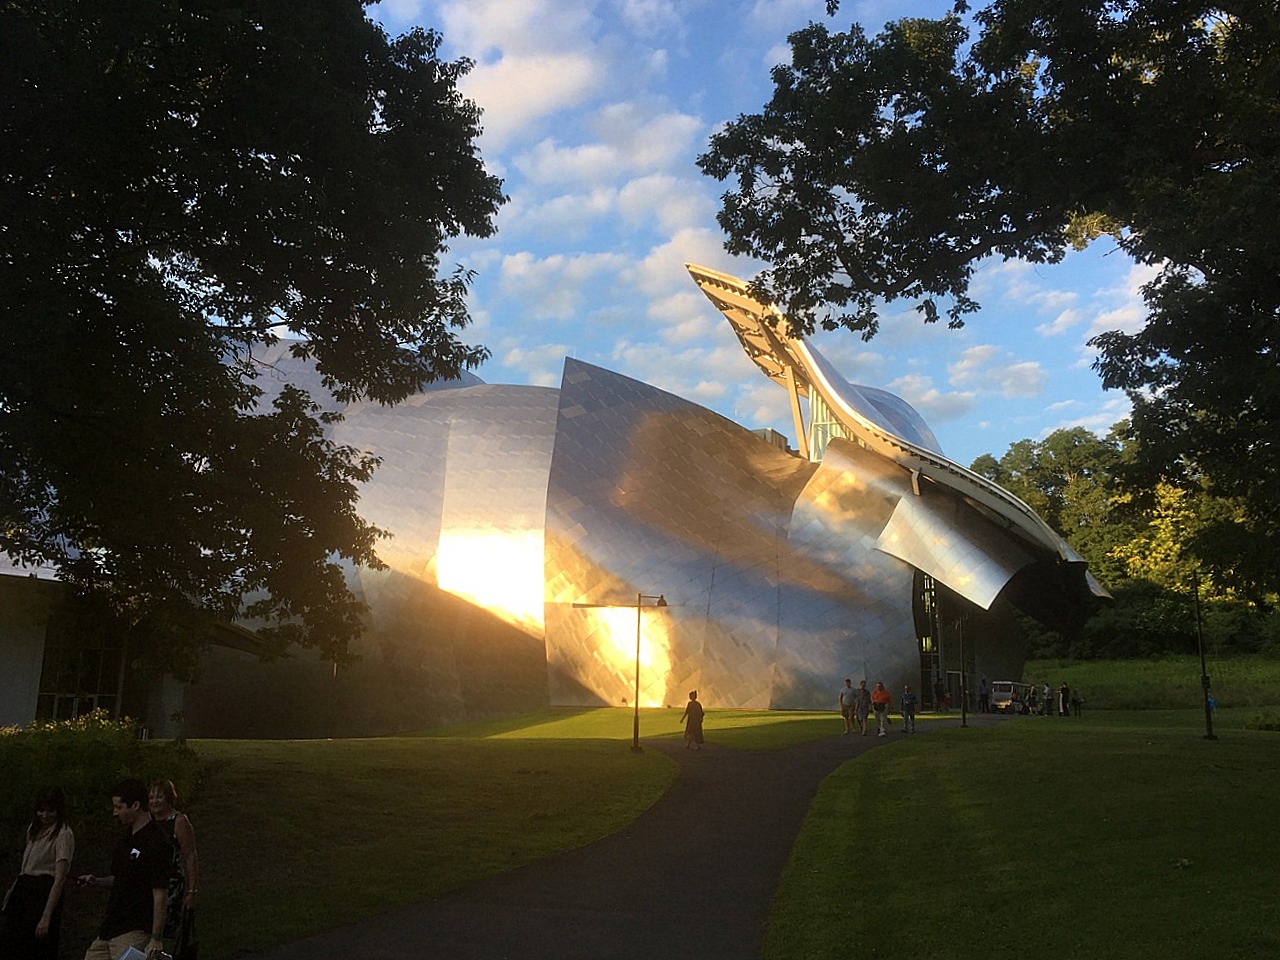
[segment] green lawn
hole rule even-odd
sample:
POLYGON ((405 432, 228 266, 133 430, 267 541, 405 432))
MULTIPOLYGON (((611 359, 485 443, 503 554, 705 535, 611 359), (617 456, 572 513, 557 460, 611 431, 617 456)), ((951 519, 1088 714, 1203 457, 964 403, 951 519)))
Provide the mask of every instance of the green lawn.
MULTIPOLYGON (((1055 687, 1065 682, 1071 687, 1082 691, 1089 709, 1193 709, 1203 703, 1199 657, 1184 655, 1125 661, 1029 661, 1024 669, 1024 679, 1039 684, 1048 683, 1055 687)), ((1209 657, 1205 666, 1211 678, 1211 690, 1220 708, 1272 708, 1280 706, 1280 659, 1244 655, 1232 657, 1209 657)))
POLYGON ((202 958, 210 960, 231 956, 239 949, 262 948, 369 916, 521 865, 560 850, 584 845, 619 830, 656 800, 674 777, 676 765, 655 751, 633 756, 624 744, 602 740, 391 738, 371 740, 305 741, 206 741, 196 744, 212 768, 190 813, 197 827, 202 867, 202 958))
POLYGON ((1280 802, 1280 743, 1275 734, 1230 730, 1213 743, 1203 739, 1202 715, 1190 712, 1090 714, 1078 719, 1013 718, 993 728, 952 729, 869 753, 825 781, 805 824, 774 907, 766 948, 767 960, 844 960, 856 943, 859 957, 921 960, 996 960, 1039 955, 1084 960, 1192 960, 1280 955, 1280 834, 1274 829, 1280 802))
MULTIPOLYGON (((997 960, 1045 952, 1065 958, 1183 958, 1280 956, 1280 840, 1273 826, 1280 803, 1280 739, 1243 729, 1246 708, 1220 710, 1216 743, 1203 740, 1203 712, 1193 709, 1088 712, 1080 719, 1019 718, 900 740, 841 767, 820 789, 778 896, 768 936, 768 960, 819 960, 839 957, 997 960)), ((630 753, 632 714, 624 709, 561 710, 381 739, 322 741, 199 741, 207 770, 189 811, 197 828, 202 862, 202 957, 222 960, 386 911, 616 832, 655 801, 672 781, 677 766, 656 750, 630 753)), ((710 711, 705 725, 712 744, 771 750, 840 731, 836 713, 710 711)), ((641 737, 679 737, 678 711, 642 710, 641 737)), ((77 927, 101 916, 95 892, 76 896, 77 927)), ((64 930, 64 958, 82 956, 85 930, 64 930)))

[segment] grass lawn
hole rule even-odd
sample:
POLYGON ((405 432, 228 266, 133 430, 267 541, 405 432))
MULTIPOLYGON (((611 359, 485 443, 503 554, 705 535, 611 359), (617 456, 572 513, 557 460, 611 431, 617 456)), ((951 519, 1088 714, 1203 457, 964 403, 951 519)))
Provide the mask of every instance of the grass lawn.
MULTIPOLYGON (((941 730, 873 751, 833 773, 819 791, 776 900, 767 943, 767 960, 821 960, 836 957, 999 960, 1043 952, 1062 958, 1179 958, 1280 956, 1280 836, 1273 827, 1280 804, 1280 739, 1242 729, 1246 708, 1219 710, 1218 742, 1203 741, 1203 713, 1193 710, 1089 711, 1080 719, 1009 718, 992 727, 941 730)), ((656 750, 631 754, 632 713, 621 709, 561 710, 381 739, 321 741, 196 741, 209 769, 188 809, 197 828, 202 862, 202 960, 219 960, 305 936, 437 894, 616 832, 655 801, 674 778, 676 766, 656 750)), ((709 742, 744 749, 772 749, 839 732, 836 713, 709 711, 706 726, 709 742)), ((641 737, 679 737, 678 710, 641 711, 641 737)), ((76 898, 75 913, 94 924, 102 912, 96 891, 76 898)), ((81 957, 87 938, 64 928, 63 958, 81 957)))
MULTIPOLYGON (((617 831, 650 806, 669 786, 677 766, 658 752, 630 753, 633 713, 621 709, 549 710, 531 715, 428 730, 391 738, 311 741, 193 741, 209 766, 197 800, 187 808, 197 828, 202 867, 201 949, 204 960, 214 960, 292 940, 447 891, 562 850, 579 847, 617 831)), ((841 722, 835 713, 709 712, 705 727, 716 742, 746 749, 772 749, 831 733, 841 722)), ((641 711, 642 738, 681 736, 678 711, 659 709, 641 711)))
POLYGON ((1076 719, 1012 718, 994 728, 950 729, 870 753, 828 777, 815 800, 776 900, 767 939, 766 960, 822 960, 848 957, 968 960, 1027 957, 1189 960, 1280 955, 1280 886, 1274 866, 1280 858, 1280 833, 1274 829, 1280 802, 1280 742, 1274 733, 1250 733, 1225 718, 1217 742, 1203 740, 1202 714, 1191 710, 1095 713, 1076 719))
POLYGON ((246 949, 266 947, 382 912, 604 837, 622 828, 660 796, 675 775, 676 765, 655 751, 635 756, 621 743, 599 740, 418 738, 324 741, 203 741, 195 745, 212 765, 190 814, 197 828, 202 866, 202 958, 216 960, 246 949))
MULTIPOLYGON (((1200 660, 1197 656, 1180 655, 1138 660, 1116 661, 1028 661, 1023 679, 1039 684, 1048 683, 1056 688, 1063 682, 1083 692, 1087 708, 1116 710, 1193 708, 1203 704, 1200 660)), ((1280 706, 1280 659, 1242 655, 1231 657, 1208 656, 1206 666, 1211 679, 1211 690, 1220 708, 1272 708, 1280 706)))

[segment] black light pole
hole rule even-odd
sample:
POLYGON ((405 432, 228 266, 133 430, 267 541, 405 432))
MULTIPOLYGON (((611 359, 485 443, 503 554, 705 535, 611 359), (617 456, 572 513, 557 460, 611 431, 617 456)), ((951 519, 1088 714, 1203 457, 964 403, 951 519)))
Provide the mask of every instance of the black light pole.
MULTIPOLYGON (((636 634, 633 713, 633 741, 631 750, 634 754, 643 752, 639 742, 639 709, 641 640, 642 630, 641 610, 647 600, 657 607, 669 606, 664 595, 648 595, 637 593, 634 605, 636 610, 636 634)), ((590 603, 572 603, 573 608, 624 608, 632 604, 590 603)))
POLYGON ((967 682, 966 665, 964 651, 963 624, 963 617, 959 617, 956 622, 957 631, 959 642, 960 670, 960 694, 962 713, 962 727, 967 727, 967 682))
POLYGON ((1206 730, 1204 739, 1211 740, 1217 740, 1212 728, 1212 711, 1210 705, 1210 678, 1208 674, 1205 658, 1200 599, 1200 582, 1198 569, 1193 576, 1194 592, 1194 606, 1196 617, 1198 647, 1201 665, 1201 683, 1203 692, 1206 730))
POLYGON ((635 686, 633 728, 633 743, 631 749, 632 753, 641 753, 642 749, 639 742, 639 731, 640 727, 639 712, 641 636, 641 609, 645 600, 653 601, 655 606, 660 607, 667 606, 664 595, 651 596, 638 593, 636 600, 636 644, 635 667, 635 686))

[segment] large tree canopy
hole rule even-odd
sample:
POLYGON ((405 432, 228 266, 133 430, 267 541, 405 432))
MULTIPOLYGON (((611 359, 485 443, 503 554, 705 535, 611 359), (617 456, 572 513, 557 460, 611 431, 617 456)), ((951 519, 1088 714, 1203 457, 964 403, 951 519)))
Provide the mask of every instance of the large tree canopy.
POLYGON ((998 0, 969 18, 966 3, 939 20, 900 20, 872 38, 856 26, 839 34, 815 24, 791 36, 792 62, 774 69, 775 95, 760 114, 739 117, 715 137, 699 164, 708 175, 733 182, 719 217, 730 251, 759 257, 771 264, 754 282, 760 297, 777 302, 798 330, 844 327, 872 336, 879 304, 900 299, 914 302, 929 321, 945 316, 956 325, 979 307, 968 294, 975 266, 992 255, 1049 263, 1106 232, 1135 259, 1163 267, 1144 293, 1150 314, 1142 332, 1097 337, 1104 386, 1126 389, 1135 400, 1133 423, 1145 453, 1169 473, 1211 477, 1226 494, 1245 497, 1250 513, 1275 538, 1280 533, 1280 375, 1280 230, 1280 7, 1273 3, 1189 0, 998 0))
POLYGON ((438 59, 439 36, 419 30, 393 40, 365 16, 362 0, 200 0, 9 0, 0 7, 0 549, 21 561, 51 564, 72 584, 108 591, 142 618, 172 623, 174 611, 269 619, 276 639, 310 643, 337 657, 358 630, 360 607, 347 592, 337 560, 374 563, 377 531, 357 517, 355 491, 374 461, 325 440, 322 415, 311 397, 290 388, 269 406, 260 403, 254 349, 281 337, 296 338, 340 398, 394 402, 428 381, 454 376, 486 355, 455 336, 465 322, 466 273, 440 263, 451 237, 490 234, 502 189, 478 157, 479 110, 456 89, 469 64, 438 59))

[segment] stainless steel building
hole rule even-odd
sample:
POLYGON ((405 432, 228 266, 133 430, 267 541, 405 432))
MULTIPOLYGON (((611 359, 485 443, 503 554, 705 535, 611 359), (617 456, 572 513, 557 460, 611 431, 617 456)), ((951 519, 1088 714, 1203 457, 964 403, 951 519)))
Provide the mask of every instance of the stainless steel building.
MULTIPOLYGON (((1022 652, 1012 608, 1060 625, 1077 621, 1100 590, 1079 559, 1023 502, 943 456, 932 432, 910 405, 883 390, 853 385, 734 278, 689 265, 693 279, 733 327, 749 357, 791 397, 797 450, 654 387, 576 360, 565 360, 560 389, 464 383, 426 390, 394 408, 354 403, 333 428, 334 440, 375 452, 383 463, 362 493, 361 514, 393 535, 379 547, 387 570, 350 570, 351 584, 370 606, 370 622, 358 665, 339 669, 301 657, 268 665, 231 648, 213 651, 200 683, 153 688, 148 711, 156 727, 180 710, 189 735, 324 735, 377 732, 537 705, 634 705, 681 705, 692 688, 709 707, 832 708, 843 676, 882 680, 896 693, 910 682, 925 694, 958 697, 968 675, 1020 676, 1022 652)), ((281 347, 265 358, 277 377, 321 392, 314 373, 281 347)))

